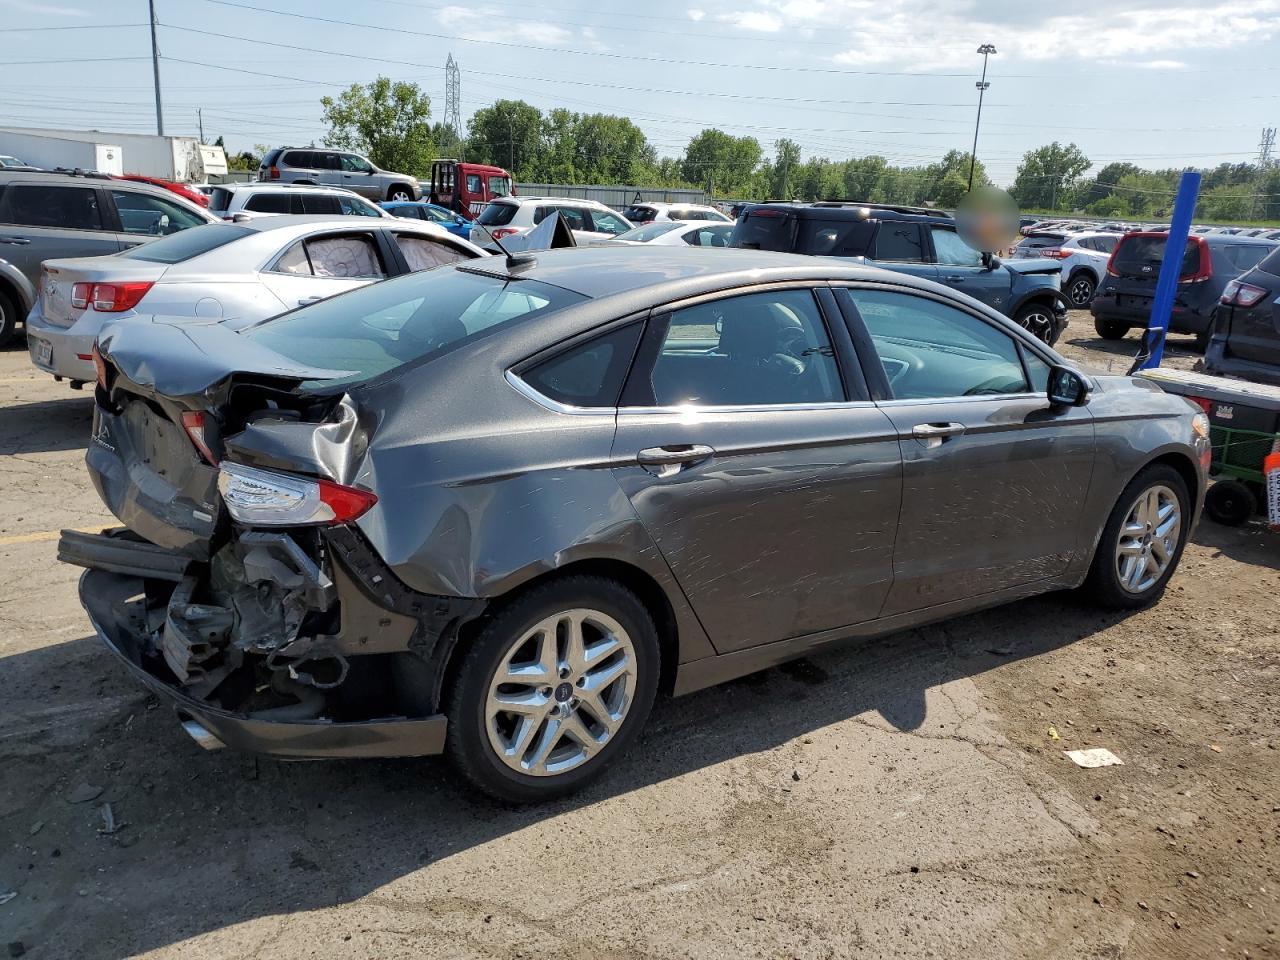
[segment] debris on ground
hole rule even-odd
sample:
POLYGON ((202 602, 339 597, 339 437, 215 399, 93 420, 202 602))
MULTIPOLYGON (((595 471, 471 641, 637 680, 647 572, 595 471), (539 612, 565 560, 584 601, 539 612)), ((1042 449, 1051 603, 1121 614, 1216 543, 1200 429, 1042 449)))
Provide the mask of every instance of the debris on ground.
POLYGON ((8 954, 10 958, 15 958, 23 956, 26 951, 23 941, 12 941, 8 943, 8 954))
POLYGON ((29 835, 34 836, 39 833, 44 826, 44 821, 36 821, 29 830, 29 835))
POLYGON ((99 834, 108 836, 113 835, 123 828, 126 824, 122 822, 117 822, 110 803, 104 803, 100 809, 103 822, 103 826, 98 829, 99 834))
POLYGON ((17 897, 18 893, 15 891, 0 894, 0 905, 4 905, 17 897))
POLYGON ((1061 738, 1055 726, 1049 726, 1047 733, 1050 738, 1055 741, 1059 741, 1061 738))
POLYGON ((68 794, 67 799, 69 803, 81 803, 91 801, 97 798, 103 791, 102 787, 86 783, 81 783, 68 794))
POLYGON ((1095 768, 1116 765, 1123 765, 1123 761, 1108 749, 1104 748, 1090 748, 1086 749, 1064 751, 1067 757, 1073 761, 1077 766, 1084 768, 1095 768))

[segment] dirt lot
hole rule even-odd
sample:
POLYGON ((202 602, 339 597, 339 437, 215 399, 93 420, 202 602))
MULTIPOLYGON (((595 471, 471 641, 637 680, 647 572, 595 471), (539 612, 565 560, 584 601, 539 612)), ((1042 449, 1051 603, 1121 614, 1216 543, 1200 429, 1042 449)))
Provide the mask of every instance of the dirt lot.
MULTIPOLYGON (((82 470, 91 399, 33 373, 21 348, 0 352, 0 809, 0 901, 0 942, 32 958, 117 957, 714 958, 1190 958, 1280 956, 1280 539, 1258 525, 1232 530, 1202 523, 1167 596, 1157 608, 1131 617, 1102 616, 1059 594, 853 647, 659 706, 639 747, 603 784, 572 800, 537 809, 505 809, 464 792, 440 762, 282 763, 202 750, 101 651, 76 600, 76 572, 54 560, 58 527, 92 527, 109 521, 82 470), (1064 760, 1062 749, 1089 745, 1110 747, 1126 765, 1085 771, 1064 760), (109 803, 118 829, 104 833, 103 804, 109 803)), ((1062 345, 1071 356, 1121 370, 1137 344, 1103 344, 1078 314, 1062 345)), ((1188 366, 1193 356, 1175 345, 1170 362, 1188 366)))

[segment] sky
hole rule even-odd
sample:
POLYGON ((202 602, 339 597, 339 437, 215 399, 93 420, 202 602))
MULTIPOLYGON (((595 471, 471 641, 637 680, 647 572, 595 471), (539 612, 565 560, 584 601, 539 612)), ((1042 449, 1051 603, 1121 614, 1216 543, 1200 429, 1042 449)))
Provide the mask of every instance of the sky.
MULTIPOLYGON (((1024 152, 1055 140, 1077 143, 1097 168, 1118 159, 1158 168, 1255 160, 1263 127, 1280 124, 1280 0, 1077 0, 1073 3, 946 0, 653 0, 647 4, 558 0, 539 5, 493 0, 155 0, 166 134, 197 134, 200 107, 207 141, 222 135, 231 150, 322 142, 321 97, 381 75, 417 82, 432 99, 433 118, 444 117, 444 64, 450 52, 460 65, 462 119, 499 98, 523 99, 541 108, 624 114, 641 127, 661 155, 679 156, 690 137, 707 126, 757 138, 769 153, 779 137, 798 141, 805 156, 836 159, 877 154, 904 166, 932 162, 950 149, 971 149, 984 42, 993 44, 977 155, 997 184, 1009 185, 1024 152)), ((0 0, 0 125, 156 132, 147 0, 0 0)))

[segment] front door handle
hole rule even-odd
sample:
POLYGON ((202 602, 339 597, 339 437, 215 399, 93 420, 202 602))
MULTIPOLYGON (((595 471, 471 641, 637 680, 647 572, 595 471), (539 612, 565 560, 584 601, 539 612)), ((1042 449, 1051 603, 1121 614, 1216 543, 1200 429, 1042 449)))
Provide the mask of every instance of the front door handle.
POLYGON ((668 446, 645 448, 637 453, 637 463, 661 477, 671 476, 680 471, 683 467, 712 457, 715 452, 712 447, 704 445, 668 445, 668 446))
POLYGON ((963 424, 952 422, 939 422, 935 423, 916 424, 912 429, 912 434, 915 439, 927 448, 932 449, 938 447, 946 440, 964 433, 965 429, 963 424))
POLYGON ((950 283, 955 282, 964 282, 966 277, 962 275, 948 275, 943 278, 945 281, 950 283))
POLYGON ((0 243, 19 245, 27 245, 31 242, 28 238, 16 237, 0 237, 0 243))

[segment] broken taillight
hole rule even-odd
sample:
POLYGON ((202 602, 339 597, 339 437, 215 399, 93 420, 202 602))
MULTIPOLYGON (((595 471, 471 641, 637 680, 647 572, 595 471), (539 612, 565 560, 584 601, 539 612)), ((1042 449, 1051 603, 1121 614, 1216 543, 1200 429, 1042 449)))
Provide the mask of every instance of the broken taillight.
POLYGON ((97 385, 105 391, 107 388, 107 370, 105 362, 102 356, 98 345, 95 341, 91 351, 91 357, 95 370, 97 385))
POLYGON ((378 501, 376 495, 369 491, 324 480, 303 477, 231 463, 222 463, 218 483, 220 492, 233 519, 247 525, 275 526, 332 525, 352 522, 366 512, 378 501))
POLYGON ((219 459, 213 452, 208 442, 209 438, 207 433, 206 414, 201 411, 188 411, 182 413, 181 419, 183 427, 193 444, 206 462, 211 465, 216 465, 219 459))

